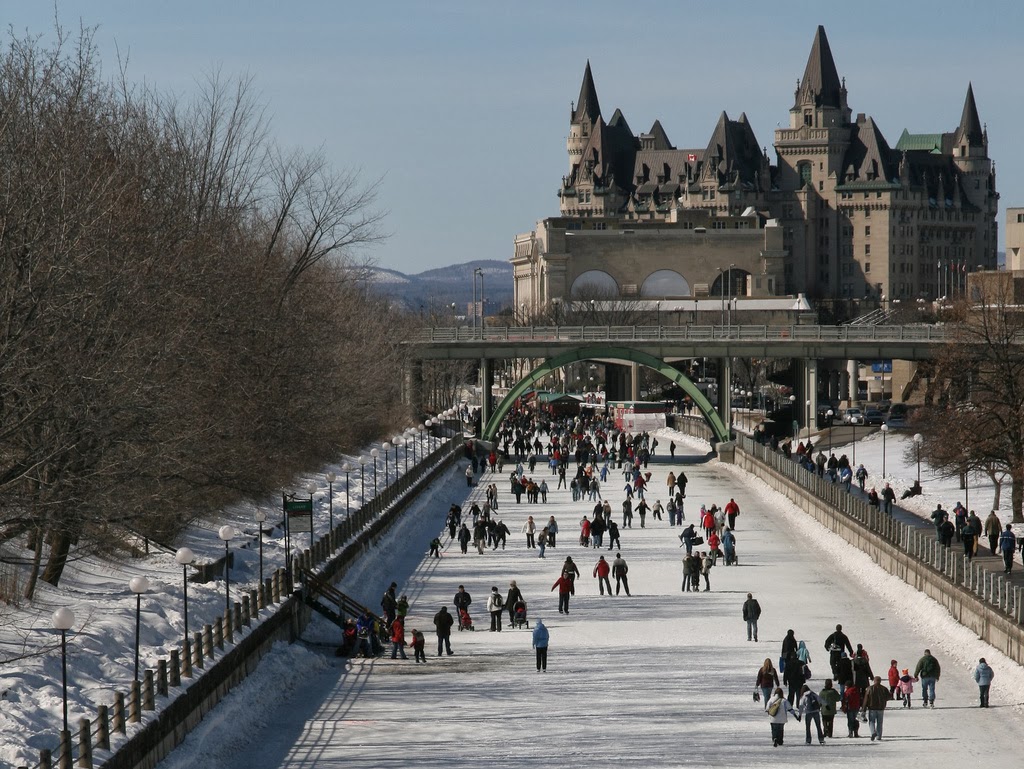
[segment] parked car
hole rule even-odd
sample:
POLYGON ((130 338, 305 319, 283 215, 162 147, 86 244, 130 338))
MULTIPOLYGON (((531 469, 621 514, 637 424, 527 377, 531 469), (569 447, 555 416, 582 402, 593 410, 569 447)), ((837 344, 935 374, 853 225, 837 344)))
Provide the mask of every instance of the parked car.
POLYGON ((864 424, 864 413, 858 408, 847 408, 843 414, 842 420, 844 424, 850 424, 855 425, 860 424, 864 424))
POLYGON ((880 410, 873 408, 865 410, 864 415, 864 424, 869 425, 881 425, 885 421, 883 413, 880 410))

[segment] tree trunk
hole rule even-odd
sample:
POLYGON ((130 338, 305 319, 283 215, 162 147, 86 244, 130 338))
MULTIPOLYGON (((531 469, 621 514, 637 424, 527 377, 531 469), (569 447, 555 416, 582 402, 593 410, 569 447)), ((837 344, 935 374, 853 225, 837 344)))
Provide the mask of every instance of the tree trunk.
POLYGON ((30 540, 33 544, 33 556, 28 581, 25 588, 24 597, 29 600, 33 598, 35 587, 38 579, 40 566, 43 541, 43 534, 37 527, 34 531, 30 540))
POLYGON ((1024 523, 1024 510, 1021 509, 1024 507, 1024 478, 1024 474, 1014 474, 1011 478, 1011 497, 1012 519, 1012 523, 1024 523))
POLYGON ((54 532, 50 538, 50 552, 46 567, 42 575, 42 579, 52 585, 57 586, 66 563, 71 541, 70 536, 65 532, 54 532))

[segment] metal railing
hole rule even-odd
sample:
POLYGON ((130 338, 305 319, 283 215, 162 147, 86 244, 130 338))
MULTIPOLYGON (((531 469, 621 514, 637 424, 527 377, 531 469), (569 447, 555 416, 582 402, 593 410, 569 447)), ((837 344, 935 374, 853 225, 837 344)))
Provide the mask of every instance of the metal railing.
POLYGON ((835 326, 801 325, 774 326, 770 325, 666 326, 620 326, 598 325, 564 326, 490 326, 475 329, 469 326, 424 328, 414 332, 408 341, 412 343, 492 342, 571 342, 674 341, 704 342, 722 340, 752 341, 863 342, 913 342, 944 343, 947 339, 946 327, 939 325, 849 325, 835 326))
POLYGON ((783 454, 755 441, 750 437, 741 435, 736 438, 740 449, 773 472, 801 487, 839 514, 853 521, 937 574, 941 575, 953 586, 966 590, 986 606, 999 612, 1018 625, 1024 624, 1024 589, 1015 585, 1003 574, 994 572, 939 542, 932 527, 925 522, 909 524, 897 520, 891 515, 846 490, 843 485, 819 476, 783 454))

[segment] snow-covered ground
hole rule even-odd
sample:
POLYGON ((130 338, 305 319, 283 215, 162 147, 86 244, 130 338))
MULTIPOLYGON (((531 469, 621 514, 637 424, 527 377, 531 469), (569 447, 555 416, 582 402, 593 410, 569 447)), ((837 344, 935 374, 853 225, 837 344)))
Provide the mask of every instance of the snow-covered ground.
MULTIPOLYGON (((235 691, 163 765, 164 769, 279 767, 503 766, 578 767, 617 762, 633 766, 856 766, 969 760, 988 767, 1016 767, 1024 733, 1024 670, 954 622, 945 612, 811 520, 789 502, 735 468, 708 459, 699 441, 666 432, 683 450, 673 466, 659 455, 649 497, 664 499, 664 476, 682 463, 688 477, 687 519, 692 521, 699 504, 737 499, 742 511, 737 524, 739 567, 717 566, 711 573, 712 592, 681 593, 678 530, 649 518, 647 529, 625 529, 621 537, 633 596, 601 597, 590 574, 599 553, 577 545, 578 521, 593 505, 573 502, 566 491, 552 492, 547 505, 515 505, 500 477, 500 516, 514 533, 504 551, 464 555, 450 545, 439 560, 426 558, 427 543, 440 529, 449 504, 481 499, 482 486, 467 490, 459 469, 452 470, 341 583, 340 588, 373 607, 393 579, 412 602, 408 627, 425 630, 429 662, 341 660, 330 655, 339 637, 336 627, 317 619, 301 644, 279 647, 252 678, 235 691), (785 631, 791 627, 810 649, 816 686, 829 671, 823 641, 837 622, 870 652, 875 673, 884 677, 891 658, 910 669, 928 647, 944 665, 935 710, 892 708, 885 717, 885 743, 846 738, 842 714, 836 720, 835 739, 805 748, 802 724, 789 723, 785 748, 772 748, 763 705, 752 701, 755 672, 766 657, 777 660, 785 631), (504 591, 515 578, 529 602, 531 621, 542 618, 552 631, 548 673, 536 673, 528 630, 487 633, 486 596, 492 584, 504 591), (453 632, 454 657, 437 658, 431 619, 440 606, 449 605, 459 583, 473 594, 477 632, 453 632), (554 514, 560 525, 559 546, 539 560, 518 532, 527 514, 541 521, 554 514), (551 586, 569 554, 583 573, 568 616, 560 616, 551 586), (981 655, 996 669, 991 710, 979 709, 971 672, 981 655), (760 643, 747 643, 740 608, 748 590, 761 602, 760 643)), ((886 466, 898 491, 916 476, 916 466, 904 460, 907 436, 889 435, 886 466)), ((956 502, 956 483, 934 479, 925 470, 923 507, 956 502)), ((856 456, 874 476, 880 475, 881 436, 859 443, 856 456)), ((618 511, 622 485, 614 474, 602 488, 618 511)), ((984 490, 971 490, 972 507, 983 510, 984 490)))
MULTIPOLYGON (((68 637, 69 728, 76 734, 79 717, 95 718, 97 705, 112 705, 115 691, 128 692, 134 668, 135 597, 128 584, 132 577, 147 576, 151 586, 141 600, 140 669, 155 668, 156 661, 181 642, 184 630, 182 590, 183 574, 172 553, 152 547, 150 556, 113 563, 86 557, 70 561, 57 589, 39 581, 34 600, 18 606, 0 605, 0 768, 36 764, 40 748, 56 749, 62 718, 60 636, 52 628, 51 613, 60 606, 72 609, 76 618, 68 637)), ((281 498, 243 504, 191 528, 174 547, 188 546, 195 553, 197 563, 210 563, 224 555, 224 544, 218 537, 218 527, 231 524, 239 534, 229 545, 235 561, 230 573, 232 600, 238 600, 238 587, 254 588, 260 579, 257 510, 267 513, 267 528, 281 523, 281 498)), ((359 458, 343 458, 315 476, 296 479, 295 494, 308 497, 308 484, 315 484, 314 526, 319 537, 329 529, 332 495, 325 474, 333 470, 333 517, 336 522, 344 518, 347 504, 354 510, 373 497, 373 460, 364 454, 365 474, 361 476, 359 458), (347 459, 356 470, 349 473, 350 499, 343 466, 347 459)), ((224 612, 225 584, 221 578, 205 584, 188 584, 189 629, 194 632, 224 612)), ((285 562, 285 535, 279 525, 263 542, 264 573, 268 576, 285 562)), ((386 479, 396 479, 396 453, 392 446, 385 466, 383 450, 377 460, 377 486, 382 490, 386 479)), ((438 447, 439 440, 416 437, 415 458, 438 447)), ((309 534, 294 534, 292 549, 308 547, 309 534)), ((405 446, 400 447, 398 472, 405 473, 405 446)), ((129 734, 141 727, 129 725, 129 734)), ((410 443, 410 469, 414 454, 410 443)), ((157 698, 158 708, 167 700, 157 698)))

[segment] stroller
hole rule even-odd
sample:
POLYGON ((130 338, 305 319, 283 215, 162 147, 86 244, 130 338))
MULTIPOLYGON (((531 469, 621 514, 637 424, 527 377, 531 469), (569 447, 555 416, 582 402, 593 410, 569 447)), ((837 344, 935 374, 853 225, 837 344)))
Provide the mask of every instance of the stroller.
POLYGON ((463 608, 459 610, 459 619, 458 628, 460 631, 465 630, 475 631, 475 627, 467 609, 463 608))
POLYGON ((513 604, 513 623, 514 627, 520 629, 524 628, 529 628, 529 623, 527 617, 527 606, 524 600, 520 599, 513 604))

